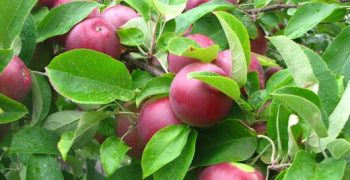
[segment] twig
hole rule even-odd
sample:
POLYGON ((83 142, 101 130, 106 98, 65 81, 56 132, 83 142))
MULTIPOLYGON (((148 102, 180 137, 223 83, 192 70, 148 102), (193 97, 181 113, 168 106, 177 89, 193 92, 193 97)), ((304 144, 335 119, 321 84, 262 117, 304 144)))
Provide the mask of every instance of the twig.
POLYGON ((142 69, 147 71, 156 76, 160 76, 164 74, 165 72, 158 68, 144 61, 133 58, 130 54, 126 54, 124 55, 120 58, 126 61, 126 62, 136 66, 142 69))
POLYGON ((265 12, 279 10, 284 9, 295 8, 298 6, 291 4, 273 4, 275 5, 270 5, 263 8, 249 9, 243 10, 247 13, 252 14, 256 14, 260 12, 265 12))

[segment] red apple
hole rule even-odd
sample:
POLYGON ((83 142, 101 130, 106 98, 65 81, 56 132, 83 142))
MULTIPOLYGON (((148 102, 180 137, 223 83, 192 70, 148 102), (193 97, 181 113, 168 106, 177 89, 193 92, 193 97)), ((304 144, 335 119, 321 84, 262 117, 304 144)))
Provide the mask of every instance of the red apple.
POLYGON ((138 13, 131 8, 127 6, 121 5, 117 5, 110 7, 105 10, 102 12, 102 16, 105 20, 113 25, 115 29, 117 29, 121 26, 128 22, 130 20, 134 18, 139 17, 138 13))
POLYGON ((17 101, 23 101, 26 97, 30 91, 32 84, 32 82, 29 69, 26 66, 19 57, 15 56, 9 63, 1 73, 0 71, 0 93, 13 99, 17 101))
POLYGON ((251 54, 251 60, 249 68, 249 72, 257 71, 255 72, 257 72, 259 77, 260 89, 264 89, 265 87, 265 82, 264 71, 262 66, 254 54, 251 54))
POLYGON ((171 85, 170 90, 170 99, 171 105, 175 113, 180 119, 182 121, 193 126, 202 127, 209 126, 218 122, 224 118, 230 111, 232 106, 232 100, 228 97, 219 91, 200 81, 195 79, 188 79, 187 75, 191 72, 213 72, 222 75, 226 75, 224 71, 215 65, 211 64, 203 63, 200 62, 191 64, 182 69, 175 77, 171 85))
POLYGON ((144 143, 147 144, 148 142, 155 133, 161 129, 167 126, 172 125, 181 124, 181 122, 177 117, 173 111, 170 105, 170 102, 168 97, 162 97, 164 98, 156 99, 152 99, 145 104, 143 106, 140 113, 139 119, 137 125, 137 129, 140 136, 144 143))
POLYGON ((53 8, 58 6, 62 4, 68 3, 74 1, 72 0, 54 0, 53 7, 52 5, 53 8))
POLYGON ((46 6, 50 8, 51 8, 55 1, 56 0, 39 0, 38 2, 40 6, 46 6))
POLYGON ((265 72, 265 75, 266 81, 270 79, 272 75, 273 75, 278 72, 282 70, 283 69, 279 66, 274 66, 276 67, 272 67, 268 68, 265 72))
MULTIPOLYGON (((175 73, 179 72, 182 68, 189 64, 199 62, 197 59, 193 58, 186 57, 174 55, 175 54, 170 54, 169 53, 168 58, 169 71, 175 73)), ((207 47, 213 45, 214 43, 210 38, 204 35, 200 34, 193 34, 186 36, 186 37, 191 39, 198 43, 201 47, 207 47)))
POLYGON ((251 49, 251 51, 260 54, 264 54, 266 53, 268 44, 267 43, 267 38, 266 40, 265 35, 266 35, 263 29, 259 26, 257 26, 257 32, 258 34, 256 38, 250 41, 251 49))
POLYGON ((218 164, 210 166, 204 169, 201 173, 199 177, 199 180, 264 180, 264 178, 261 172, 248 165, 239 163, 220 163, 222 164, 218 164))
POLYGON ((232 59, 230 50, 228 49, 229 50, 225 50, 219 53, 215 61, 211 62, 214 64, 218 66, 219 67, 224 70, 224 72, 228 75, 226 76, 230 76, 232 71, 232 59))
POLYGON ((260 122, 256 122, 250 126, 256 131, 256 133, 261 135, 266 134, 267 127, 266 126, 266 122, 258 121, 260 122))
POLYGON ((65 46, 66 50, 80 49, 81 48, 90 49, 104 53, 109 55, 115 58, 119 57, 121 53, 121 47, 120 43, 119 38, 114 31, 114 29, 111 24, 110 24, 101 18, 90 18, 92 19, 87 19, 76 25, 69 33, 67 37, 65 42, 65 46))

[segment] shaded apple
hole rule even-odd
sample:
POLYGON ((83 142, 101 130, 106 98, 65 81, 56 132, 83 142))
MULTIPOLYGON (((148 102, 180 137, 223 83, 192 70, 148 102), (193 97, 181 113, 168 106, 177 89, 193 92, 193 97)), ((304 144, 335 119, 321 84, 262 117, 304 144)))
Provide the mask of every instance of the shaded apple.
POLYGON ((248 165, 239 163, 221 163, 219 164, 213 165, 206 168, 202 171, 199 177, 199 180, 264 180, 264 177, 261 172, 248 165))
POLYGON ((101 134, 100 133, 96 133, 95 135, 95 139, 101 144, 105 141, 106 138, 101 134))
POLYGON ((276 67, 271 67, 267 69, 266 68, 265 75, 266 81, 270 79, 271 77, 271 76, 280 71, 284 69, 283 68, 279 66, 274 66, 276 67))
POLYGON ((253 54, 251 54, 251 60, 250 65, 248 69, 249 73, 250 72, 256 71, 258 73, 259 79, 260 89, 264 89, 265 87, 265 78, 264 71, 262 66, 255 55, 253 54))
POLYGON ((40 6, 45 6, 51 8, 53 5, 55 1, 56 0, 39 0, 38 3, 40 6))
POLYGON ((147 144, 147 143, 156 132, 165 127, 171 125, 181 124, 181 122, 177 117, 173 111, 170 105, 170 102, 168 97, 162 97, 164 98, 156 99, 152 99, 150 100, 145 104, 143 106, 140 113, 139 118, 137 125, 137 129, 140 136, 144 143, 147 144))
POLYGON ((30 91, 32 84, 32 82, 29 69, 26 66, 19 57, 15 56, 0 74, 0 93, 10 98, 20 102, 24 100, 30 91))
POLYGON ((222 75, 226 75, 224 71, 215 65, 211 64, 203 63, 200 62, 191 64, 182 69, 175 77, 171 85, 170 90, 170 99, 171 105, 175 113, 180 119, 182 121, 193 126, 202 127, 209 126, 218 122, 224 118, 230 111, 232 106, 232 100, 228 97, 216 89, 198 80, 194 79, 188 79, 187 75, 192 72, 213 72, 222 75))
POLYGON ((266 126, 266 122, 262 121, 258 121, 251 125, 251 128, 253 128, 257 134, 261 135, 266 134, 267 127, 266 126))
MULTIPOLYGON (((126 144, 131 147, 131 150, 127 153, 132 157, 139 158, 143 155, 142 154, 144 147, 144 145, 138 133, 136 123, 137 125, 137 117, 133 115, 129 115, 123 114, 125 115, 120 115, 116 116, 116 122, 117 120, 116 127, 116 135, 120 138, 124 137, 123 139, 126 144), (125 136, 125 133, 129 133, 127 134, 125 136)), ((138 110, 136 107, 135 103, 131 103, 129 102, 124 105, 125 109, 131 112, 138 112, 138 110)))
POLYGON ((102 12, 102 16, 105 20, 113 25, 115 29, 117 29, 121 26, 128 22, 130 20, 134 18, 139 17, 138 13, 131 8, 127 6, 121 5, 116 5, 106 9, 102 12))
MULTIPOLYGON (((175 73, 179 72, 182 68, 189 64, 199 62, 199 60, 192 58, 174 55, 175 54, 170 54, 169 53, 168 58, 169 71, 175 73)), ((186 37, 191 39, 198 43, 200 46, 201 47, 207 47, 213 45, 214 43, 210 38, 204 35, 200 34, 194 34, 186 36, 186 37)))
POLYGON ((253 39, 250 41, 251 51, 256 53, 264 55, 266 53, 268 44, 267 43, 267 38, 266 40, 265 35, 266 35, 263 29, 259 26, 257 26, 257 37, 254 39, 253 39))
POLYGON ((121 53, 121 47, 120 43, 119 38, 116 34, 112 25, 107 22, 101 18, 91 18, 83 21, 76 25, 69 33, 66 39, 65 44, 65 50, 82 49, 80 48, 90 49, 104 53, 109 55, 114 58, 118 58, 121 53))

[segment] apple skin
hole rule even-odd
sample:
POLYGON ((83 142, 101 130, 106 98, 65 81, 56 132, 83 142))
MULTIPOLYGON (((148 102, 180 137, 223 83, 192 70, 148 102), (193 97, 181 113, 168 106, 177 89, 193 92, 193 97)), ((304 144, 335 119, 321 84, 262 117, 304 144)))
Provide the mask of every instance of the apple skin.
MULTIPOLYGON (((120 115, 116 116, 116 134, 119 138, 123 137, 124 134, 128 132, 129 128, 133 128, 131 130, 123 139, 126 144, 131 147, 131 150, 127 153, 132 157, 134 157, 139 159, 142 155, 143 150, 145 146, 140 137, 138 133, 136 125, 137 121, 136 117, 131 115, 127 115, 123 114, 125 115, 120 115)), ((136 108, 135 103, 125 103, 124 108, 132 112, 137 112, 140 111, 136 108)))
POLYGON ((32 81, 29 69, 26 66, 19 57, 15 56, 13 58, 5 68, 2 73, 1 71, 0 74, 0 93, 5 95, 12 99, 20 102, 24 100, 30 91, 32 86, 32 81))
POLYGON ((271 76, 280 71, 284 69, 283 68, 279 66, 275 66, 277 67, 272 67, 268 68, 265 72, 265 75, 266 81, 270 79, 271 77, 271 76))
POLYGON ((55 1, 56 0, 39 0, 38 3, 40 6, 45 6, 51 8, 53 5, 55 1))
POLYGON ((251 54, 251 62, 249 68, 249 72, 257 71, 255 72, 257 72, 259 77, 260 89, 264 89, 265 87, 265 77, 263 68, 259 61, 257 59, 255 55, 253 54, 251 54))
POLYGON ((113 25, 115 29, 117 29, 126 23, 130 20, 134 18, 139 17, 139 14, 131 8, 127 6, 121 5, 117 5, 110 7, 103 11, 101 15, 105 20, 113 25))
POLYGON ((142 108, 140 113, 139 118, 137 125, 137 129, 140 136, 142 140, 146 145, 148 142, 155 133, 161 129, 167 126, 180 124, 182 123, 175 114, 172 109, 170 105, 170 102, 168 97, 162 97, 164 98, 156 99, 152 99, 145 103, 142 108))
POLYGON ((266 134, 267 129, 266 124, 266 122, 261 122, 261 121, 259 122, 255 122, 255 123, 251 125, 251 129, 252 127, 258 135, 262 135, 266 134))
POLYGON ((65 44, 65 50, 82 49, 80 48, 90 49, 104 53, 109 55, 114 58, 118 58, 121 53, 121 47, 119 38, 116 34, 112 25, 107 22, 101 18, 91 18, 83 21, 76 25, 69 33, 66 39, 65 44))
POLYGON ((251 40, 250 43, 252 53, 253 52, 264 55, 266 53, 268 44, 267 43, 267 39, 265 37, 266 34, 260 26, 257 26, 257 32, 258 34, 256 38, 251 40))
POLYGON ((175 77, 171 85, 170 90, 170 102, 173 109, 175 113, 180 120, 184 122, 193 126, 200 127, 204 127, 212 125, 220 121, 230 112, 232 105, 232 100, 228 97, 216 89, 198 80, 194 79, 188 79, 187 77, 188 73, 193 72, 213 72, 222 75, 226 75, 224 71, 215 65, 211 64, 203 63, 200 62, 191 64, 182 69, 175 77))
MULTIPOLYGON (((169 53, 168 58, 169 71, 174 73, 178 73, 181 69, 187 65, 194 63, 199 62, 199 60, 192 58, 174 55, 175 54, 170 54, 169 53)), ((207 47, 213 45, 214 43, 210 38, 204 35, 200 34, 192 34, 187 36, 186 37, 191 39, 198 43, 201 47, 207 47)))
POLYGON ((260 171, 257 170, 250 166, 244 164, 238 163, 220 163, 222 164, 218 164, 210 166, 204 169, 201 173, 199 177, 199 180, 264 180, 264 178, 260 171))
MULTIPOLYGON (((187 11, 196 7, 202 4, 211 1, 209 0, 188 0, 186 5, 185 10, 187 11)), ((225 0, 228 2, 233 4, 237 4, 237 0, 225 0)))

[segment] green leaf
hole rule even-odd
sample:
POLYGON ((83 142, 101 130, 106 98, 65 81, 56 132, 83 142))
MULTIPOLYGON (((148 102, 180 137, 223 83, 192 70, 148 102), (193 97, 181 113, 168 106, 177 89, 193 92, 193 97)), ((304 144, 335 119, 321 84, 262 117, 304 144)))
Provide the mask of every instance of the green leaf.
POLYGON ((327 148, 330 153, 331 153, 334 158, 338 159, 342 158, 347 155, 349 154, 350 150, 350 144, 347 140, 343 139, 337 139, 327 144, 327 148))
POLYGON ((59 134, 61 134, 66 131, 70 131, 75 130, 78 124, 78 120, 87 112, 79 111, 68 110, 66 111, 62 111, 54 113, 47 117, 42 126, 43 127, 49 130, 54 131, 59 134))
POLYGON ((117 99, 125 101, 132 99, 134 95, 130 90, 132 85, 131 77, 127 69, 124 64, 102 53, 85 49, 80 49, 67 52, 57 56, 52 60, 50 64, 46 69, 50 81, 56 91, 65 97, 70 99, 75 102, 85 104, 107 104, 117 99))
POLYGON ((50 109, 51 103, 51 89, 49 84, 45 78, 41 75, 35 74, 36 73, 31 73, 32 81, 32 92, 31 90, 33 101, 33 109, 32 116, 31 125, 34 125, 42 121, 48 114, 50 109))
POLYGON ((346 161, 342 159, 343 160, 337 160, 332 158, 328 158, 319 163, 318 164, 315 160, 314 154, 312 154, 306 151, 302 150, 297 153, 297 154, 291 166, 287 171, 283 179, 284 180, 293 180, 298 179, 305 180, 314 179, 321 180, 338 179, 342 179, 343 177, 346 165, 346 161))
POLYGON ((180 34, 186 31, 194 22, 202 17, 207 14, 214 11, 215 10, 223 10, 232 9, 233 5, 223 1, 215 0, 217 1, 211 1, 207 3, 205 3, 200 6, 196 8, 194 8, 182 14, 176 18, 175 17, 176 27, 175 32, 176 34, 180 34))
POLYGON ((36 32, 37 34, 36 25, 32 15, 28 15, 30 16, 27 16, 26 20, 23 26, 22 31, 20 35, 22 42, 21 52, 20 52, 19 56, 23 62, 28 66, 34 54, 36 46, 36 32))
POLYGON ((271 1, 272 0, 254 0, 254 6, 257 8, 262 8, 269 4, 271 1))
POLYGON ((0 73, 5 69, 8 64, 12 59, 14 55, 14 50, 10 49, 0 49, 0 73))
POLYGON ((114 137, 110 137, 105 140, 101 146, 100 151, 100 153, 102 165, 104 169, 108 176, 112 175, 117 169, 120 165, 120 164, 128 150, 132 149, 126 145, 123 141, 118 138, 114 137))
POLYGON ((100 4, 92 1, 73 1, 75 2, 66 3, 59 6, 51 10, 39 24, 37 28, 38 31, 37 36, 37 42, 41 42, 51 37, 64 34, 68 32, 72 27, 81 21, 89 15, 92 11, 94 9, 100 4))
POLYGON ((253 72, 249 72, 247 76, 247 82, 244 89, 245 89, 246 92, 248 96, 249 96, 255 92, 260 90, 260 87, 259 76, 257 72, 258 71, 251 71, 253 72))
POLYGON ((187 74, 188 78, 192 78, 197 79, 217 89, 234 100, 236 100, 240 99, 240 90, 238 84, 233 80, 229 78, 222 76, 219 75, 215 73, 209 72, 192 72, 192 73, 187 74))
POLYGON ((276 90, 282 87, 287 86, 294 86, 295 84, 292 76, 291 75, 290 71, 287 69, 286 69, 278 72, 272 76, 271 77, 267 82, 266 85, 266 90, 270 93, 271 93, 276 90))
POLYGON ((344 80, 345 84, 350 80, 350 71, 348 70, 350 66, 350 53, 349 49, 350 43, 350 27, 347 27, 331 42, 325 51, 323 55, 323 59, 327 64, 330 70, 331 70, 336 74, 342 76, 344 76, 344 80))
POLYGON ((271 59, 270 58, 263 55, 261 55, 253 52, 251 53, 255 56, 262 66, 272 67, 274 66, 278 66, 278 65, 275 60, 271 59))
POLYGON ((28 111, 25 106, 21 104, 16 101, 9 98, 1 94, 0 95, 0 124, 5 124, 11 122, 16 121, 25 116, 28 112, 28 111))
POLYGON ((238 83, 240 87, 246 83, 247 79, 247 67, 250 63, 250 56, 251 58, 250 49, 250 45, 249 36, 247 31, 243 24, 235 17, 231 14, 223 11, 219 11, 214 13, 219 20, 226 35, 229 45, 231 53, 232 65, 232 71, 230 77, 238 83))
POLYGON ((120 39, 120 43, 127 46, 138 46, 142 44, 145 40, 144 34, 143 31, 137 28, 121 28, 117 30, 118 35, 120 39))
POLYGON ((181 153, 181 155, 171 162, 163 167, 154 174, 154 179, 157 180, 169 179, 174 180, 183 180, 189 168, 195 153, 195 148, 197 136, 197 132, 196 131, 192 131, 189 136, 186 144, 181 153))
POLYGON ((307 87, 317 82, 317 80, 314 74, 311 66, 307 56, 299 45, 287 37, 285 36, 274 36, 276 37, 271 37, 269 38, 270 40, 274 45, 280 53, 282 55, 283 59, 287 65, 289 72, 290 70, 292 77, 293 75, 294 80, 299 87, 307 87))
POLYGON ((26 153, 47 154, 52 154, 56 155, 59 154, 56 145, 59 140, 59 137, 54 133, 46 129, 37 127, 33 127, 29 128, 26 128, 19 131, 14 135, 12 140, 10 149, 9 153, 26 153))
POLYGON ((171 53, 180 56, 182 56, 194 58, 199 60, 200 61, 209 63, 210 62, 214 60, 217 56, 219 52, 219 46, 217 45, 213 45, 206 47, 200 47, 194 40, 187 38, 181 37, 177 37, 179 38, 174 38, 170 41, 168 49, 170 54, 171 53))
POLYGON ((65 131, 61 136, 60 140, 57 145, 58 148, 62 156, 62 159, 65 160, 67 159, 67 156, 70 149, 74 143, 75 139, 75 132, 73 131, 65 131))
POLYGON ((141 180, 142 178, 142 169, 140 165, 141 164, 131 164, 133 165, 124 166, 116 170, 114 174, 108 178, 111 180, 117 179, 120 180, 141 180))
POLYGON ((142 16, 145 20, 149 20, 151 15, 151 9, 149 3, 149 1, 147 0, 148 1, 140 0, 124 0, 122 1, 128 4, 134 9, 142 15, 142 16))
POLYGON ((27 166, 26 179, 29 180, 45 180, 49 179, 56 180, 63 180, 64 178, 60 168, 57 162, 56 158, 53 157, 48 155, 33 155, 28 159, 27 166))
POLYGON ((219 163, 224 162, 228 162, 243 161, 249 159, 254 153, 256 149, 257 145, 257 141, 256 134, 250 129, 240 121, 236 120, 227 120, 215 125, 207 128, 199 129, 199 134, 197 142, 196 153, 194 162, 193 166, 205 166, 219 163))
POLYGON ((298 9, 292 17, 289 22, 284 32, 284 34, 292 39, 298 38, 308 31, 310 30, 333 13, 333 11, 340 7, 339 6, 335 4, 329 4, 321 3, 315 2, 317 3, 308 3, 299 8, 298 9))
POLYGON ((314 129, 319 137, 326 137, 328 136, 326 127, 322 120, 321 110, 319 109, 320 104, 318 96, 309 90, 295 87, 286 87, 278 90, 272 93, 273 98, 277 100, 294 111, 303 119, 308 123, 310 127, 314 129))
POLYGON ((134 70, 132 73, 133 89, 141 89, 153 78, 152 74, 149 73, 149 72, 141 70, 134 70))
MULTIPOLYGON (((0 3, 0 13, 1 11, 0 17, 1 21, 0 22, 0 49, 5 49, 10 48, 12 47, 15 40, 20 33, 27 17, 31 10, 34 6, 36 2, 36 0, 1 0, 0 3)), ((1 65, 0 67, 0 73, 2 70, 1 65)))
POLYGON ((184 125, 173 125, 164 128, 157 132, 151 139, 146 146, 143 153, 141 163, 142 168, 143 172, 143 178, 146 178, 160 169, 178 157, 181 153, 187 141, 187 139, 190 133, 190 129, 184 125))
POLYGON ((161 95, 168 94, 170 90, 170 87, 172 80, 171 78, 165 76, 163 77, 157 77, 150 80, 136 97, 136 103, 137 107, 147 98, 151 96, 157 95, 161 95))
MULTIPOLYGON (((147 48, 151 48, 152 44, 152 34, 150 30, 147 22, 141 17, 137 17, 130 20, 120 28, 126 29, 135 28, 142 31, 144 36, 143 39, 142 45, 146 46, 147 48)), ((142 39, 140 39, 136 41, 140 41, 142 39)), ((129 36, 131 36, 130 34, 129 36)))
POLYGON ((161 0, 152 0, 150 1, 153 7, 165 20, 166 21, 168 21, 180 15, 183 11, 185 9, 187 0, 169 0, 165 1, 161 0))

